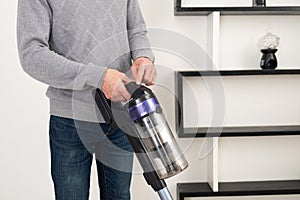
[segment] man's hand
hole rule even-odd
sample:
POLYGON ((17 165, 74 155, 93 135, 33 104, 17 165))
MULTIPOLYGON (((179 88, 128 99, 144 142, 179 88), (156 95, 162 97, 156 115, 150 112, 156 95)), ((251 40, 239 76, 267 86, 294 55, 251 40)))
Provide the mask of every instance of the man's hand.
POLYGON ((134 81, 135 79, 136 84, 141 85, 139 84, 144 83, 149 86, 154 84, 156 80, 157 73, 154 65, 149 58, 141 57, 139 58, 138 58, 134 61, 132 66, 131 67, 132 74, 134 81))
POLYGON ((125 74, 113 69, 107 69, 106 72, 104 79, 104 81, 102 86, 102 90, 106 97, 107 98, 115 102, 120 102, 128 100, 132 97, 131 96, 126 89, 123 82, 128 83, 132 81, 125 75, 125 74))

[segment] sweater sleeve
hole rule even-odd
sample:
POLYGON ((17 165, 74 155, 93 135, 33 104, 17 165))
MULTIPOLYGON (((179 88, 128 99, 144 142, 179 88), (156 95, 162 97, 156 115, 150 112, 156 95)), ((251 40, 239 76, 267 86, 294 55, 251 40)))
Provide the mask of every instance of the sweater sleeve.
POLYGON ((88 87, 101 87, 103 80, 106 68, 94 65, 95 64, 85 64, 72 61, 62 56, 51 50, 49 43, 49 39, 51 34, 52 20, 52 15, 51 8, 47 1, 48 0, 19 0, 18 5, 17 28, 17 39, 20 62, 25 72, 35 79, 56 88, 76 90, 82 90, 88 87))
POLYGON ((144 19, 141 12, 139 5, 138 0, 128 0, 127 24, 128 34, 129 41, 132 59, 134 60, 139 57, 146 57, 150 59, 153 63, 155 58, 151 49, 151 46, 149 40, 147 36, 147 31, 144 19))

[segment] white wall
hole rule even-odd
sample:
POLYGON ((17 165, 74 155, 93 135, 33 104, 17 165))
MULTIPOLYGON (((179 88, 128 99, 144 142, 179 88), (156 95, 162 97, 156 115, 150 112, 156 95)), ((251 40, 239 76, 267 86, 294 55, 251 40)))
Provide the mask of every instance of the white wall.
MULTIPOLYGON (((32 200, 53 199, 53 190, 50 175, 48 135, 48 101, 44 94, 46 86, 34 81, 22 71, 17 58, 15 34, 16 8, 17 0, 2 2, 0 16, 1 33, 0 42, 1 71, 0 85, 1 89, 0 144, 1 163, 0 168, 0 199, 28 199, 32 200)), ((300 137, 276 137, 274 138, 228 138, 220 140, 220 179, 228 181, 241 180, 254 180, 283 178, 300 179, 300 161, 299 157, 300 145, 300 137)), ((270 29, 281 37, 281 43, 278 54, 280 66, 298 68, 300 61, 298 46, 300 46, 300 17, 296 16, 256 17, 242 16, 229 16, 221 18, 221 45, 220 54, 221 68, 257 68, 260 55, 256 47, 256 40, 263 34, 270 29)), ((158 28, 173 30, 193 40, 200 46, 206 49, 207 45, 207 17, 187 16, 173 17, 173 0, 139 0, 148 26, 158 28)), ((162 87, 157 87, 158 95, 165 108, 169 121, 174 127, 174 104, 170 100, 174 88, 172 69, 180 69, 189 67, 187 62, 173 54, 156 50, 158 65, 169 66, 159 68, 160 73, 158 82, 171 89, 165 97, 162 93, 167 90, 162 87)), ((167 181, 174 197, 177 182, 202 181, 207 181, 206 158, 199 160, 198 156, 203 140, 180 139, 180 143, 191 166, 183 173, 167 181)), ((134 174, 132 189, 132 200, 145 199, 159 199, 147 185, 140 174, 134 174)), ((93 168, 91 199, 97 199, 98 194, 95 170, 93 168)), ((291 109, 293 105, 281 103, 291 109)), ((291 197, 288 199, 297 199, 297 197, 291 197)), ((138 165, 134 168, 138 171, 138 165)))
POLYGON ((1 71, 0 75, 1 101, 0 132, 1 136, 0 145, 0 158, 1 156, 0 175, 1 179, 0 184, 0 199, 52 199, 53 194, 49 170, 49 159, 48 136, 47 132, 48 128, 48 101, 44 94, 46 87, 30 78, 22 71, 18 61, 16 46, 16 8, 17 2, 15 1, 6 1, 1 3, 0 14, 1 33, 0 42, 1 71))

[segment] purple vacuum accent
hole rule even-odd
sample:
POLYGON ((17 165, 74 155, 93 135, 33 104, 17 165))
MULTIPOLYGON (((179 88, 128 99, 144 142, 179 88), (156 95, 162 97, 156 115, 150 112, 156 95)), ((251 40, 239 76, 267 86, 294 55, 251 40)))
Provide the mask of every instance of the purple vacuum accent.
POLYGON ((134 121, 156 110, 156 109, 159 105, 158 100, 157 102, 156 98, 150 98, 134 106, 129 108, 129 111, 132 121, 134 121))

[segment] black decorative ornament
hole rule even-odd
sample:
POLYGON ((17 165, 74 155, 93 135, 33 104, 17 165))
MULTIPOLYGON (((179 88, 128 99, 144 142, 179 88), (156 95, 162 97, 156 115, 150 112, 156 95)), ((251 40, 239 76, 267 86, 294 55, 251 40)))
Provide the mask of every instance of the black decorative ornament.
POLYGON ((280 39, 279 37, 270 33, 267 33, 267 34, 260 38, 258 42, 260 51, 263 53, 260 63, 260 67, 263 69, 274 69, 278 66, 278 62, 276 57, 275 54, 278 50, 280 39))
POLYGON ((276 57, 275 54, 276 53, 278 49, 261 49, 261 51, 263 54, 261 59, 260 66, 263 69, 274 69, 278 66, 278 62, 276 57))
POLYGON ((253 6, 256 7, 265 7, 266 5, 266 1, 264 0, 253 0, 253 6))

